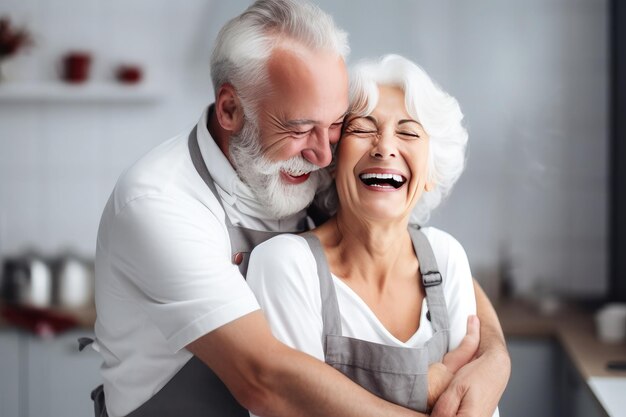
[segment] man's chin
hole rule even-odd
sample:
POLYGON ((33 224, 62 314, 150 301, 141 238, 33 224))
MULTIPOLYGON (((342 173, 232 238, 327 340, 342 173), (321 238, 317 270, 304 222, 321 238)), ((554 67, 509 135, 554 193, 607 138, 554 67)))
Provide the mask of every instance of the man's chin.
POLYGON ((265 190, 265 194, 262 199, 264 201, 268 211, 275 219, 282 219, 291 216, 307 208, 313 200, 316 188, 313 183, 313 179, 306 180, 298 184, 287 183, 281 179, 279 187, 270 187, 265 190))

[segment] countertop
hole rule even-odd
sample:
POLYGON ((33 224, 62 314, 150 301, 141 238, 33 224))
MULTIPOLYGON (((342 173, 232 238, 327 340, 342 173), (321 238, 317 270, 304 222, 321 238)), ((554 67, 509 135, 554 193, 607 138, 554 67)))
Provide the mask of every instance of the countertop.
POLYGON ((607 360, 626 360, 626 343, 612 344, 601 343, 596 336, 593 318, 593 312, 570 306, 563 307, 553 314, 547 315, 541 314, 528 303, 520 301, 513 301, 499 304, 496 308, 504 332, 507 337, 524 337, 529 338, 544 337, 553 337, 557 339, 568 354, 584 379, 592 377, 626 377, 626 371, 611 371, 606 369, 607 360))
POLYGON ((608 361, 626 361, 626 343, 608 344, 600 342, 596 335, 592 311, 570 306, 563 306, 553 314, 541 314, 531 304, 520 301, 512 301, 500 304, 496 307, 506 337, 543 338, 555 338, 560 344, 571 360, 578 372, 608 416, 614 416, 623 415, 626 404, 626 371, 609 370, 606 366, 608 361))
POLYGON ((39 308, 18 307, 0 302, 0 330, 20 328, 32 331, 36 333, 45 329, 46 325, 58 330, 53 333, 61 332, 68 329, 75 328, 92 330, 96 319, 96 313, 94 305, 77 308, 49 308, 45 309, 39 308))

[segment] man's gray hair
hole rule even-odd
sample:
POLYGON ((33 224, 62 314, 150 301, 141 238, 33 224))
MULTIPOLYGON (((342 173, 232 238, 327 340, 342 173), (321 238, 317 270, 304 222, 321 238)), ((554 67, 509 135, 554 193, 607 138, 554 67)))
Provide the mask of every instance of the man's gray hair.
POLYGON ((240 15, 229 21, 219 32, 211 59, 211 74, 215 94, 224 83, 232 83, 246 109, 251 110, 250 105, 254 106, 259 94, 267 84, 268 77, 266 64, 275 45, 282 40, 292 40, 315 50, 326 50, 335 51, 345 59, 349 52, 346 32, 336 26, 331 16, 324 12, 318 7, 304 1, 292 0, 258 0, 250 6, 240 15))

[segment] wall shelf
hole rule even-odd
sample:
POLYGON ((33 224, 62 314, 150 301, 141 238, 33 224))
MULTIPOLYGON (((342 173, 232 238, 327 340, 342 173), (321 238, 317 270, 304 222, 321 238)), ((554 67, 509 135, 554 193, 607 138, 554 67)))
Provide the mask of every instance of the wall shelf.
POLYGON ((163 96, 163 92, 151 85, 143 83, 135 85, 127 85, 112 83, 102 83, 88 82, 84 84, 66 84, 58 82, 41 83, 27 83, 23 82, 17 83, 6 82, 0 84, 0 103, 34 103, 38 102, 63 103, 150 103, 159 101, 163 96))

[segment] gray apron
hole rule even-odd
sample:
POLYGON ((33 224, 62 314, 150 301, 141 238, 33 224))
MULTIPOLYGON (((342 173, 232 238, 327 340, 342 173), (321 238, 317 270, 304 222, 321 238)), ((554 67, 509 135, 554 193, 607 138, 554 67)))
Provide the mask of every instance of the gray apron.
MULTIPOLYGON (((129 417, 249 417, 249 412, 237 402, 225 385, 213 371, 194 355, 172 378, 165 386, 146 402, 126 416, 129 417)), ((230 239, 232 250, 232 262, 238 266, 243 276, 246 275, 250 252, 257 245, 283 232, 271 232, 254 230, 232 225, 227 215, 225 215, 226 226, 230 239)), ((188 142, 191 158, 194 166, 208 187, 223 207, 222 203, 212 179, 201 155, 197 139, 197 127, 194 127, 189 136, 188 142)), ((99 385, 91 394, 93 400, 96 417, 107 417, 103 386, 99 385)), ((79 342, 81 349, 88 344, 89 340, 83 338, 79 342)))
POLYGON ((442 281, 432 249, 426 237, 417 226, 410 225, 409 230, 417 257, 425 291, 428 310, 427 318, 431 321, 434 334, 422 348, 390 346, 342 336, 341 319, 335 288, 321 244, 315 235, 309 232, 302 235, 306 240, 315 258, 319 277, 322 304, 323 336, 325 362, 332 366, 374 394, 390 402, 421 412, 427 412, 428 380, 428 365, 441 361, 449 346, 449 327, 447 310, 442 287, 442 281))

